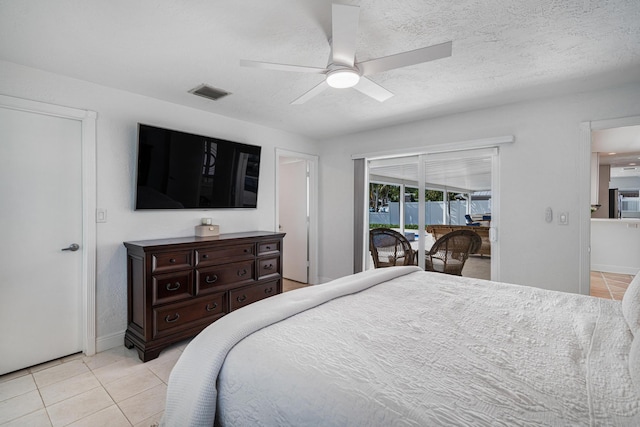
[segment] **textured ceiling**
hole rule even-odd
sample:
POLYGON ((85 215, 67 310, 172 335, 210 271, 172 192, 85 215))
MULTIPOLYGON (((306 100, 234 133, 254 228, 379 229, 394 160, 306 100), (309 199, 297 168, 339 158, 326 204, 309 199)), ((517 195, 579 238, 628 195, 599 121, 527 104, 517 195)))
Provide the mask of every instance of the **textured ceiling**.
POLYGON ((108 0, 0 0, 0 59, 232 117, 319 138, 324 138, 416 119, 547 95, 640 80, 640 0, 543 0, 529 1, 463 0, 452 2, 425 0, 375 0, 345 1, 341 3, 361 6, 356 56, 361 61, 453 40, 453 57, 372 75, 371 79, 396 95, 382 104, 352 89, 329 89, 303 105, 288 104, 322 80, 323 76, 239 67, 239 59, 325 67, 330 53, 327 40, 331 30, 331 0, 246 0, 230 1, 108 0), (210 101, 187 93, 202 82, 233 93, 218 101, 210 101))

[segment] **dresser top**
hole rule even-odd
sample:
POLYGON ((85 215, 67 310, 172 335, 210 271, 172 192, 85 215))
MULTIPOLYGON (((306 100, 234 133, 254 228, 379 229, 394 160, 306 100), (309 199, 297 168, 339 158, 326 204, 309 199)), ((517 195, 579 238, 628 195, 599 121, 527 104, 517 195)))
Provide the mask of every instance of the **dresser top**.
POLYGON ((173 238, 133 241, 124 242, 125 246, 149 247, 170 245, 183 244, 203 243, 220 241, 244 239, 267 238, 283 238, 286 233, 263 231, 249 231, 251 232, 228 233, 207 237, 190 236, 173 238))

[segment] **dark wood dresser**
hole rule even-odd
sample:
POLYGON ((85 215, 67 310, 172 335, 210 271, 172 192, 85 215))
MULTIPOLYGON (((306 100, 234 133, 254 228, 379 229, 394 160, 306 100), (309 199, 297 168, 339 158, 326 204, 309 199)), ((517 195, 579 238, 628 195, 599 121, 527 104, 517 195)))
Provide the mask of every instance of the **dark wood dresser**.
POLYGON ((128 301, 128 325, 124 341, 127 348, 136 347, 141 360, 145 362, 157 358, 161 350, 175 342, 194 336, 211 323, 228 313, 251 303, 282 292, 282 245, 284 233, 264 232, 247 232, 243 233, 223 234, 213 237, 191 237, 125 242, 127 251, 128 301))

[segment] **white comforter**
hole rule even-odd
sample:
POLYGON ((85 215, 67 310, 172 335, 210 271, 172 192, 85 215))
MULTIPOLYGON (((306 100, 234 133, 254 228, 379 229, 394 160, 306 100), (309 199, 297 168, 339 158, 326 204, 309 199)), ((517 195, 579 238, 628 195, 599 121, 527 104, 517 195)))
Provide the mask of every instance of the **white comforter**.
POLYGON ((212 426, 217 404, 219 423, 230 426, 320 426, 545 425, 640 425, 640 402, 629 376, 627 361, 632 337, 618 303, 595 298, 418 271, 410 266, 377 270, 274 297, 229 314, 202 332, 185 350, 170 378, 164 422, 168 426, 212 426))

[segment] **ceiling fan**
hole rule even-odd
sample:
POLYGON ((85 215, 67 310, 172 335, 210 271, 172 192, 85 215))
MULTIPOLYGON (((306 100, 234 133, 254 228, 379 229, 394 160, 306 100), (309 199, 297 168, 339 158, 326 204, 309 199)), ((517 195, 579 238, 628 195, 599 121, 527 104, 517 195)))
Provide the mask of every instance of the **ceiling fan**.
POLYGON ((347 88, 351 87, 376 100, 382 102, 393 96, 391 92, 366 77, 376 73, 443 58, 451 56, 452 48, 452 41, 440 44, 357 63, 355 55, 359 18, 359 6, 332 4, 332 37, 330 41, 332 51, 328 66, 324 68, 272 63, 247 60, 240 60, 240 66, 276 70, 321 74, 325 74, 325 80, 295 100, 290 104, 303 104, 329 87, 338 88, 347 88))

